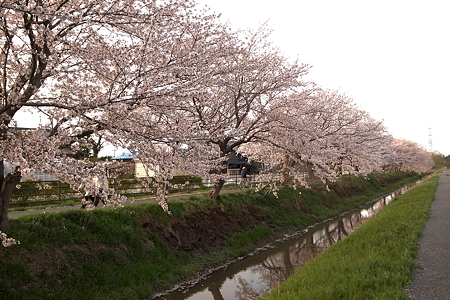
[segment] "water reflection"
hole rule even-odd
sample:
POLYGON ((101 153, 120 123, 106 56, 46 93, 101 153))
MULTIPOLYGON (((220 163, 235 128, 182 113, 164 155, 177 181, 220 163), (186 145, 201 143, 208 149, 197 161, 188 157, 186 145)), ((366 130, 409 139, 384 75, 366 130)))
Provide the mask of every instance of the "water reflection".
POLYGON ((214 271, 204 279, 190 287, 180 288, 166 295, 160 295, 152 299, 181 300, 226 300, 230 299, 245 300, 254 299, 270 291, 293 274, 304 265, 333 244, 339 242, 391 202, 399 195, 403 193, 412 186, 408 186, 374 202, 364 208, 341 215, 339 218, 326 221, 271 245, 262 250, 248 256, 225 267, 214 271))

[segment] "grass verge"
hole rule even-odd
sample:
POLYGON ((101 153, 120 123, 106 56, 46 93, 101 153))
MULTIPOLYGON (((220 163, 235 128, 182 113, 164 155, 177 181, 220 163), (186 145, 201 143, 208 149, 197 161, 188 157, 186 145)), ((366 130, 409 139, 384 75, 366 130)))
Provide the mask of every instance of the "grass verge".
POLYGON ((398 198, 374 217, 341 242, 332 246, 313 261, 301 268, 297 273, 268 294, 260 298, 261 300, 316 299, 407 299, 405 289, 411 278, 413 270, 416 266, 414 260, 424 226, 429 217, 430 207, 434 197, 440 173, 436 173, 419 186, 414 188, 398 198))

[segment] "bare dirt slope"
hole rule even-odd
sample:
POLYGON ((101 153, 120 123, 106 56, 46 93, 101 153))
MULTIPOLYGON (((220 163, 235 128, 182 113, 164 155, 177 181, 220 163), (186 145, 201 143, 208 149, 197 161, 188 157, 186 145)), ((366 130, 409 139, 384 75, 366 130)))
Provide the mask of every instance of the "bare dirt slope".
POLYGON ((155 234, 164 243, 174 250, 186 252, 192 255, 201 255, 222 250, 225 246, 225 242, 232 234, 248 230, 258 225, 266 223, 264 215, 257 211, 250 206, 244 208, 237 214, 233 214, 220 207, 216 206, 203 211, 194 211, 186 215, 183 220, 175 220, 167 227, 156 221, 153 217, 149 216, 144 221, 142 226, 155 234))

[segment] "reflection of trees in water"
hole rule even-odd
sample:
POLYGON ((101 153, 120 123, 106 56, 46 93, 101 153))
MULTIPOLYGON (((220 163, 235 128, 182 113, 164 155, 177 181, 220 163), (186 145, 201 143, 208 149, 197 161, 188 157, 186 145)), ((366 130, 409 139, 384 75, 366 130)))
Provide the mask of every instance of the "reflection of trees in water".
POLYGON ((321 249, 325 249, 331 246, 331 245, 340 241, 355 230, 362 222, 363 219, 360 213, 351 215, 349 218, 342 218, 332 223, 330 223, 324 228, 320 231, 315 232, 313 235, 314 239, 313 244, 321 249))
POLYGON ((256 287, 261 285, 256 285, 254 284, 254 280, 248 281, 239 276, 238 281, 240 285, 236 291, 235 294, 235 299, 242 300, 250 300, 255 299, 259 296, 265 294, 270 291, 269 290, 269 289, 266 285, 264 288, 257 290, 256 287))
POLYGON ((235 294, 237 299, 241 300, 254 299, 259 296, 265 294, 277 286, 295 273, 296 270, 311 260, 320 252, 313 244, 313 240, 312 235, 308 235, 307 238, 300 241, 295 246, 287 248, 277 254, 269 256, 263 263, 252 268, 252 273, 259 275, 257 284, 255 284, 254 280, 249 281, 239 276, 239 285, 235 294))
POLYGON ((208 290, 212 293, 213 297, 214 300, 224 300, 224 299, 220 291, 220 286, 221 288, 222 283, 214 283, 210 286, 209 286, 208 290))
MULTIPOLYGON (((327 248, 343 239, 351 233, 369 218, 375 214, 387 204, 383 201, 379 201, 371 207, 329 223, 321 229, 306 235, 294 245, 286 248, 275 254, 268 257, 260 264, 251 268, 251 273, 257 275, 257 279, 248 279, 241 276, 237 276, 238 284, 235 294, 235 299, 244 300, 256 299, 257 297, 267 293, 291 276, 301 267, 313 259, 327 248)), ((214 291, 210 288, 215 300, 222 300, 223 298, 218 287, 214 291)))
MULTIPOLYGON (((314 232, 308 232, 297 240, 294 245, 288 247, 281 245, 278 247, 280 251, 273 255, 268 256, 261 264, 251 267, 245 272, 255 275, 256 279, 248 278, 248 275, 239 276, 239 273, 233 273, 234 275, 230 277, 226 276, 230 279, 238 281, 235 293, 235 299, 242 300, 253 300, 275 288, 282 282, 292 275, 301 267, 313 259, 324 250, 333 244, 340 241, 367 220, 374 215, 396 197, 397 193, 393 193, 384 199, 375 203, 370 207, 334 221, 328 222, 314 232)), ((208 286, 208 290, 212 295, 214 300, 224 300, 221 290, 222 286, 227 279, 223 278, 217 279, 216 277, 216 282, 208 286)), ((249 262, 246 266, 253 265, 249 262)))
POLYGON ((236 293, 236 299, 243 300, 254 299, 261 295, 265 294, 295 273, 295 271, 313 259, 331 245, 340 241, 357 228, 365 219, 360 213, 356 213, 346 218, 342 218, 329 224, 320 230, 308 235, 293 246, 285 249, 274 255, 272 255, 265 259, 263 263, 252 268, 251 272, 258 275, 258 283, 253 280, 249 281, 241 277, 238 278, 239 284, 236 293))

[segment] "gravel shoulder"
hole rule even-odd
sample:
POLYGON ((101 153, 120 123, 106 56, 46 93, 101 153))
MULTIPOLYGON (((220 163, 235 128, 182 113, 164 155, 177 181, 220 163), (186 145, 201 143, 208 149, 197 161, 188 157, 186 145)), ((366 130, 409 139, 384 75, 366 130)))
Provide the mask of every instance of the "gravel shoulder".
POLYGON ((434 200, 431 207, 430 217, 425 226, 420 242, 417 254, 416 262, 419 267, 413 273, 411 284, 407 287, 406 292, 409 299, 439 299, 441 300, 450 299, 450 238, 449 234, 450 230, 450 170, 444 170, 440 176, 434 200))

